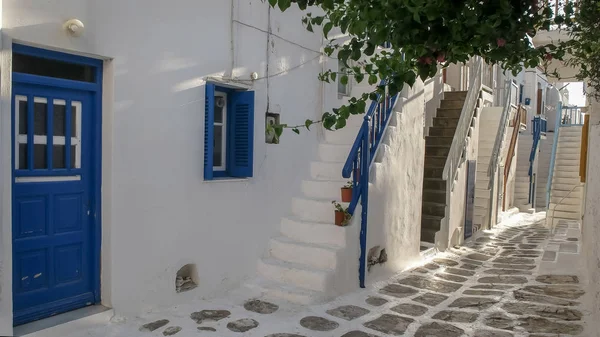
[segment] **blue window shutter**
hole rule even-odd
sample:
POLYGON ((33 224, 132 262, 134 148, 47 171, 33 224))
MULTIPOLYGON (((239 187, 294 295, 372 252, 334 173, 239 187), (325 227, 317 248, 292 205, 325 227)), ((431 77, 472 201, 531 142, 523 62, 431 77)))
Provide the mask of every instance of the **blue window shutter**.
POLYGON ((213 180, 213 167, 214 131, 214 105, 215 85, 213 84, 207 83, 205 93, 205 119, 204 142, 204 180, 213 180))
POLYGON ((253 174, 253 146, 254 124, 254 91, 240 91, 233 94, 231 100, 231 104, 229 116, 228 146, 228 165, 227 170, 230 176, 235 177, 251 177, 253 174))

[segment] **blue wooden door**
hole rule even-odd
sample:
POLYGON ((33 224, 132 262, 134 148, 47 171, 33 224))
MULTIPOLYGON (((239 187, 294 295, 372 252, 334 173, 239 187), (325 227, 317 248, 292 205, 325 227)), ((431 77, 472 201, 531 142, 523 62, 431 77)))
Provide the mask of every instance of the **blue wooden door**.
POLYGON ((92 165, 93 161, 92 142, 96 93, 83 89, 76 89, 77 85, 53 86, 52 83, 61 84, 60 80, 46 80, 42 77, 14 74, 12 105, 13 109, 13 193, 12 204, 13 226, 13 298, 14 324, 17 325, 99 302, 98 284, 97 237, 95 229, 94 211, 96 180, 93 175, 92 165))

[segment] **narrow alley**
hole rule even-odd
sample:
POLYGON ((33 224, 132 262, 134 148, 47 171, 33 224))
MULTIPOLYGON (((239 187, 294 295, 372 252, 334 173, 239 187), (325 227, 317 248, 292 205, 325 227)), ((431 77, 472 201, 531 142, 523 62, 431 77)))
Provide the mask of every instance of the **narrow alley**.
POLYGON ((114 317, 109 324, 74 331, 67 337, 134 336, 166 336, 175 334, 179 337, 190 336, 258 336, 279 337, 324 336, 367 337, 396 335, 422 337, 447 337, 470 336, 478 337, 561 336, 584 335, 586 312, 582 303, 585 293, 578 266, 581 238, 579 224, 563 222, 556 227, 553 233, 543 226, 545 213, 528 214, 520 213, 510 218, 492 230, 482 232, 464 246, 437 255, 420 266, 399 274, 386 281, 348 295, 326 304, 309 307, 292 307, 288 304, 282 306, 248 297, 251 292, 248 288, 238 289, 225 299, 201 301, 175 307, 167 311, 153 312, 133 320, 121 320, 114 317))

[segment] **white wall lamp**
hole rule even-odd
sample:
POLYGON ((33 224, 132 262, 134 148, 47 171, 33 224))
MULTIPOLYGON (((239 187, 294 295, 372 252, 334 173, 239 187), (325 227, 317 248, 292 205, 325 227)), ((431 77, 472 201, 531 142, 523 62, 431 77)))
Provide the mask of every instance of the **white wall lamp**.
POLYGON ((71 35, 75 37, 78 37, 82 35, 85 27, 81 20, 75 19, 71 19, 67 21, 66 21, 63 26, 66 31, 71 35))

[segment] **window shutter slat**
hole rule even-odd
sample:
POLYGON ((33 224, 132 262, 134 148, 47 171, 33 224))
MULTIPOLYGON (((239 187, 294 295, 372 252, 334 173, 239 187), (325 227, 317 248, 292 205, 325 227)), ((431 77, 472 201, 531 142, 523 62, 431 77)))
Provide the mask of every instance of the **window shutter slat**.
POLYGON ((254 91, 242 91, 234 93, 231 102, 231 117, 230 122, 231 130, 228 134, 228 172, 231 177, 251 177, 253 173, 253 148, 254 114, 254 91))
POLYGON ((205 93, 205 119, 204 142, 204 180, 213 180, 213 167, 214 131, 214 105, 215 85, 213 84, 207 83, 205 93))

